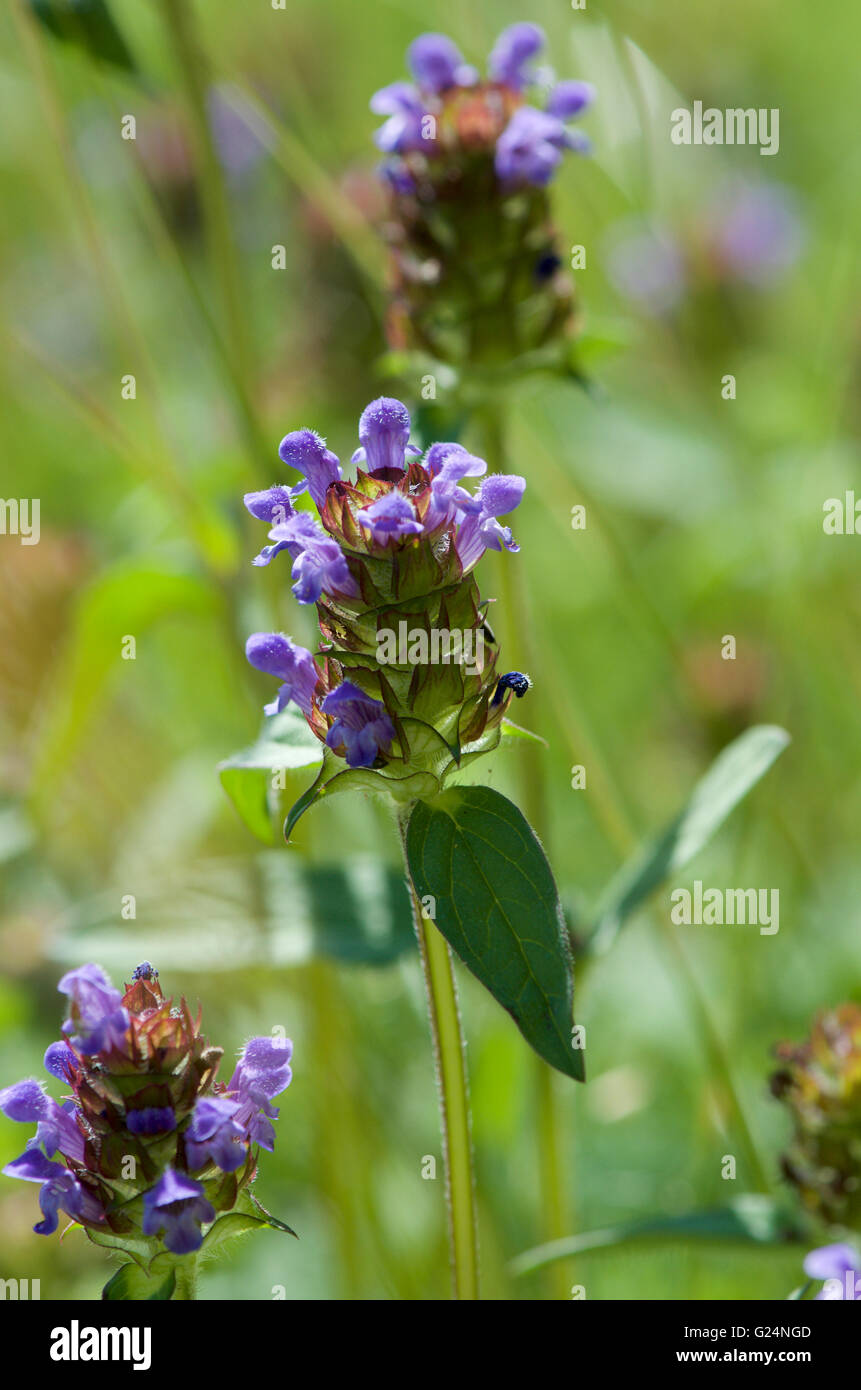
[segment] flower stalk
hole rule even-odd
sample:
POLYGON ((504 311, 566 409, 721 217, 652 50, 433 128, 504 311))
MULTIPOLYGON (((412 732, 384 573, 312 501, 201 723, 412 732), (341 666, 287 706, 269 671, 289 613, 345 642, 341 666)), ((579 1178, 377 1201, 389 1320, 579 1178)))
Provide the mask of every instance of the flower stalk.
POLYGON ((451 949, 430 918, 424 913, 411 877, 406 848, 406 830, 411 808, 398 808, 398 826, 424 977, 439 1099, 448 1218, 453 1297, 458 1300, 475 1300, 479 1298, 478 1263, 478 1239, 467 1066, 451 949))

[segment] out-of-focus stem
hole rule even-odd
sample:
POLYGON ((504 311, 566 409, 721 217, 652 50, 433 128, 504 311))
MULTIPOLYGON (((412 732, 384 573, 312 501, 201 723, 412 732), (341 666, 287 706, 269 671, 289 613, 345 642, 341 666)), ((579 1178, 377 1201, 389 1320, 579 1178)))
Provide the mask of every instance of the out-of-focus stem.
POLYGON ((253 372, 247 316, 223 170, 218 157, 209 123, 206 99, 207 76, 199 39, 195 31, 193 9, 187 0, 160 0, 166 27, 171 35, 182 80, 199 160, 200 184, 214 277, 223 295, 226 332, 233 364, 233 375, 243 424, 249 445, 259 458, 264 459, 269 455, 260 432, 254 407, 253 372))
POLYGON ((478 1300, 478 1238, 473 1173, 470 1114, 465 1052, 451 952, 447 943, 430 919, 425 917, 410 873, 406 847, 406 836, 409 808, 398 811, 398 822, 417 938, 423 967, 433 1045, 440 1110, 449 1226, 453 1297, 460 1300, 478 1300))

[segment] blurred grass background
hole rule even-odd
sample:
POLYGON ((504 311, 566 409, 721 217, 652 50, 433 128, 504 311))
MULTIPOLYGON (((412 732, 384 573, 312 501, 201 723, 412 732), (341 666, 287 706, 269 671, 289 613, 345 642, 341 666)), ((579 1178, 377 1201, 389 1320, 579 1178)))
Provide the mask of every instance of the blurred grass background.
MULTIPOLYGON (((546 738, 547 847, 567 902, 582 923, 631 840, 663 825, 720 747, 750 722, 783 723, 794 743, 683 881, 780 888, 781 932, 690 927, 681 943, 722 1039, 772 1190, 786 1123, 766 1089, 773 1041, 802 1034, 816 1008, 860 995, 857 828, 861 811, 858 538, 823 535, 822 502, 857 484, 859 153, 850 143, 859 21, 842 7, 730 1, 719 6, 591 0, 585 13, 551 1, 473 5, 291 0, 289 6, 127 2, 113 7, 137 70, 99 63, 50 35, 18 0, 0 18, 2 496, 41 499, 40 544, 0 536, 0 963, 0 1082, 35 1073, 61 1019, 55 979, 65 966, 95 957, 120 980, 144 957, 158 965, 165 990, 203 1002, 206 1033, 232 1055, 248 1036, 282 1025, 295 1042, 295 1079, 283 1101, 276 1154, 262 1163, 259 1196, 301 1233, 298 1246, 267 1232, 204 1274, 204 1298, 267 1298, 434 1298, 448 1293, 442 1181, 421 1180, 422 1157, 440 1150, 419 969, 403 922, 379 921, 381 966, 351 962, 350 912, 373 916, 384 863, 396 867, 394 836, 380 810, 359 796, 314 811, 290 851, 257 845, 221 792, 215 764, 255 738, 268 683, 244 667, 244 635, 273 625, 307 641, 310 621, 291 600, 286 567, 251 568, 263 536, 241 507, 241 492, 278 479, 277 442, 287 430, 310 424, 347 460, 361 407, 379 393, 384 260, 375 236, 371 92, 404 75, 404 48, 423 29, 447 31, 479 63, 506 22, 540 21, 557 74, 594 81, 593 158, 567 162, 554 187, 561 246, 585 245, 588 266, 577 275, 592 393, 539 377, 508 393, 509 461, 529 482, 516 522, 538 668, 518 718, 546 738), (673 320, 645 316, 609 280, 605 251, 621 222, 642 215, 677 229, 699 255, 715 191, 727 176, 778 181, 795 195, 805 233, 802 255, 767 289, 740 288, 705 270, 673 320), (697 97, 706 105, 780 108, 780 155, 765 160, 754 148, 679 149, 669 143, 669 111, 697 97), (356 902, 335 890, 313 911, 280 865, 287 854, 321 870, 348 863, 356 902), (571 531, 570 509, 587 504, 587 530, 571 531), (587 790, 571 790, 572 764, 586 764, 587 790), (736 662, 719 659, 726 633, 738 639, 736 662), (723 374, 737 376, 737 400, 720 398, 723 374), (125 114, 136 116, 136 141, 119 138, 125 114), (287 247, 286 270, 271 269, 272 246, 287 247), (136 376, 136 399, 121 399, 124 375, 136 376), (120 659, 126 635, 136 637, 136 659, 120 659)), ((580 983, 576 1017, 587 1026, 589 1085, 579 1089, 557 1076, 574 1231, 717 1203, 755 1186, 666 947, 644 914, 580 983), (740 1156, 736 1182, 720 1179, 726 1153, 740 1156)), ((516 1029, 461 971, 474 1115, 485 1297, 545 1297, 546 1274, 511 1280, 507 1261, 539 1240, 535 1070, 516 1029)), ((598 1250, 563 1267, 591 1298, 783 1298, 799 1281, 800 1251, 674 1244, 598 1250)), ((41 1278, 43 1298, 97 1297, 105 1259, 77 1233, 61 1244, 31 1236, 37 1193, 4 1179, 0 1193, 0 1276, 41 1278)), ((500 751, 475 774, 516 795, 513 755, 500 751)), ((1 1160, 21 1152, 24 1129, 0 1121, 1 1160)))

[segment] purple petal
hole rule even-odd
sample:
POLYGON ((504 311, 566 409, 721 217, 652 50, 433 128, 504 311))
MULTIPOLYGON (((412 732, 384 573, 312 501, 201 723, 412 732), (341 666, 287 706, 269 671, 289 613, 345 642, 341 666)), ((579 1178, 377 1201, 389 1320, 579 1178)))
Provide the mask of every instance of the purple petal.
POLYGON ((334 721, 327 735, 326 743, 337 752, 342 746, 349 767, 371 767, 381 751, 387 750, 395 736, 394 728, 382 702, 368 696, 351 682, 345 681, 327 695, 321 706, 324 713, 334 717, 334 721))
POLYGON ((519 22, 505 29, 497 40, 489 58, 488 70, 492 80, 505 85, 519 92, 532 81, 531 60, 543 49, 545 38, 544 33, 537 25, 527 22, 519 22))
POLYGON ((834 1278, 842 1281, 847 1271, 861 1271, 861 1255, 848 1243, 834 1243, 816 1249, 808 1253, 803 1263, 804 1272, 811 1279, 823 1280, 834 1278))
POLYGON ((302 429, 288 434, 283 438, 279 447, 279 455, 284 463, 296 469, 306 477, 311 495, 318 508, 323 509, 328 484, 341 478, 341 469, 337 456, 327 449, 324 441, 311 429, 302 429))
POLYGON ((549 96, 546 106, 547 113, 564 121, 578 116, 591 104, 595 97, 595 87, 586 81, 566 80, 556 84, 549 96))
POLYGON ((478 495, 483 512, 486 516, 495 517, 506 514, 516 509, 522 499, 526 485, 525 478, 515 475, 493 474, 483 480, 478 495))
POLYGON ((255 518, 273 525, 286 520, 295 513, 293 503, 294 491, 283 486, 277 485, 262 491, 252 492, 244 494, 244 505, 255 518))
POLYGON ((408 535, 421 534, 424 526, 416 517, 413 507, 408 498, 398 491, 381 494, 370 506, 359 511, 356 515, 357 521, 370 532, 372 541, 378 545, 385 545, 389 539, 399 539, 408 535))
POLYGON ((420 36, 411 44, 408 53, 408 64, 415 79, 423 89, 436 93, 440 93, 456 85, 464 85, 464 78, 468 84, 472 74, 455 43, 445 35, 429 33, 420 36))
POLYGON ((409 412, 402 402, 392 398, 380 397, 369 404, 362 413, 359 424, 359 437, 369 473, 384 468, 403 469, 411 425, 409 412))
POLYGON ((283 682, 279 692, 277 708, 282 708, 292 699, 308 718, 312 710, 312 699, 319 675, 313 656, 307 649, 293 643, 288 637, 278 633, 255 633, 250 636, 246 644, 246 658, 255 668, 265 673, 276 677, 283 682))

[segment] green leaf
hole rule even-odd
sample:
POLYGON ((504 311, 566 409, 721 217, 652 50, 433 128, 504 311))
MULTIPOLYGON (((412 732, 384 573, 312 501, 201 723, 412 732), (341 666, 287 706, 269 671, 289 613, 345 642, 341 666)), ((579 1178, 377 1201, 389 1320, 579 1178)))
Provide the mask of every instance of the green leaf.
POLYGON ((484 786, 450 788, 429 803, 417 802, 407 829, 407 850, 411 875, 420 898, 431 894, 436 900, 436 925, 462 960, 513 1018, 526 1040, 545 1060, 571 1078, 584 1080, 582 1049, 572 1047, 573 972, 557 891, 549 864, 538 841, 521 812, 501 794, 484 786))
POLYGON ((137 65, 104 0, 30 0, 32 11, 43 25, 56 37, 82 48, 93 57, 132 73, 138 73, 137 65))
POLYGON ((218 769, 221 783, 247 827, 264 843, 275 844, 276 836, 273 824, 272 781, 275 774, 282 771, 294 771, 319 765, 323 762, 323 746, 312 732, 300 711, 291 706, 266 720, 256 743, 219 764, 218 769))
POLYGON ((597 925, 590 941, 590 949, 599 953, 607 950, 624 922, 672 873, 684 867, 714 835, 735 807, 766 773, 791 740, 788 732, 776 726, 761 725, 749 729, 724 749, 695 787, 687 803, 666 829, 644 849, 636 853, 612 880, 599 905, 597 925))
POLYGON ((762 1245, 781 1244, 805 1239, 806 1231, 798 1217, 784 1209, 770 1197, 758 1194, 743 1194, 723 1206, 671 1216, 641 1219, 557 1240, 523 1252, 511 1262, 509 1269, 513 1276, 523 1275, 560 1260, 599 1248, 608 1248, 643 1240, 716 1240, 762 1245))
POLYGON ((215 1221, 204 1238, 200 1252, 205 1255, 213 1253, 219 1246, 232 1239, 243 1236, 254 1230, 264 1229, 269 1224, 263 1218, 245 1213, 233 1211, 215 1221))
POLYGON ((205 1235, 200 1253, 209 1254, 226 1242, 254 1231, 269 1228, 288 1234, 296 1238, 296 1232, 285 1223, 271 1216, 252 1194, 245 1190, 240 1194, 239 1202, 241 1209, 235 1209, 216 1220, 205 1235))
POLYGON ((171 1267, 151 1277, 135 1263, 127 1263, 122 1266, 103 1288, 102 1299, 108 1301, 169 1301, 174 1291, 176 1280, 175 1268, 171 1267))
POLYGON ((521 739, 537 743, 545 747, 549 746, 547 740, 531 731, 520 726, 505 717, 502 721, 502 739, 521 739))

